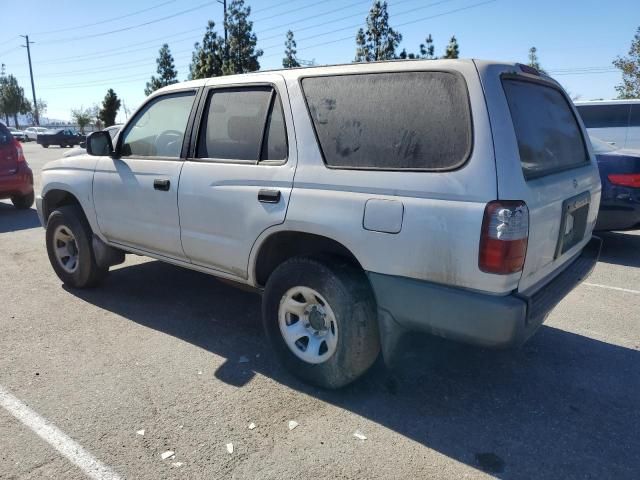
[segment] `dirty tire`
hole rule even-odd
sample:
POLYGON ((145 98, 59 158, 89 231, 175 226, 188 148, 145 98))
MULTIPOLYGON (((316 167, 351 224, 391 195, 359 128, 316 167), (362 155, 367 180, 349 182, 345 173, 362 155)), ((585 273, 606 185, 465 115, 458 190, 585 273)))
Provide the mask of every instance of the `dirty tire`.
POLYGON ((27 195, 14 197, 13 196, 11 200, 15 208, 20 209, 30 209, 34 202, 34 193, 33 191, 27 195))
POLYGON ((96 263, 95 256, 92 245, 92 230, 86 219, 82 210, 79 206, 71 205, 60 207, 51 213, 48 219, 46 229, 46 245, 50 262, 55 272, 65 285, 75 288, 89 288, 97 285, 108 275, 108 268, 99 267, 96 263), (76 241, 78 253, 78 265, 73 273, 66 272, 58 262, 54 252, 54 232, 61 224, 71 230, 76 241))
POLYGON ((278 267, 269 278, 264 293, 262 305, 265 332, 282 363, 292 373, 306 382, 325 388, 336 389, 351 383, 365 372, 375 362, 380 350, 380 344, 375 300, 364 272, 341 259, 324 259, 320 260, 304 257, 296 257, 285 262, 278 267), (338 326, 338 339, 335 353, 322 363, 309 363, 297 357, 287 345, 280 330, 278 319, 280 303, 288 290, 294 287, 307 287, 316 291, 326 300, 333 312, 338 326))
POLYGON ((42 144, 43 149, 44 148, 48 148, 50 146, 47 144, 42 144))

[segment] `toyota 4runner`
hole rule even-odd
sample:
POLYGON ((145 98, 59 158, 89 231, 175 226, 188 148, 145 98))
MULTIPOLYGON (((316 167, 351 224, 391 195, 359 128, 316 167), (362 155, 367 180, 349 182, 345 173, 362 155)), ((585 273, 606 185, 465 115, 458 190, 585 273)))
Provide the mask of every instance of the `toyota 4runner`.
POLYGON ((599 256, 600 241, 592 236, 601 190, 597 167, 580 118, 560 85, 549 77, 523 65, 471 60, 389 62, 296 69, 197 80, 169 86, 152 93, 113 141, 107 132, 95 132, 87 139, 87 154, 53 161, 45 166, 37 206, 52 267, 63 282, 73 288, 96 286, 127 253, 139 254, 255 287, 263 293, 263 326, 279 357, 293 373, 314 384, 334 388, 350 383, 370 367, 380 352, 389 361, 403 332, 422 331, 491 348, 522 344, 541 324, 552 308, 590 272, 599 256))

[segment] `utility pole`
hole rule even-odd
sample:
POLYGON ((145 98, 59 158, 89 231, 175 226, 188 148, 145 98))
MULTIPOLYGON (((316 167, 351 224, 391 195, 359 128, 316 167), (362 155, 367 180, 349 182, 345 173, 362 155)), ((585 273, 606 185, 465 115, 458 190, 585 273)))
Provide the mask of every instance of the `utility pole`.
POLYGON ((30 52, 30 44, 34 43, 36 42, 30 42, 28 35, 19 35, 25 38, 26 45, 22 46, 27 48, 28 58, 32 91, 33 98, 34 118, 35 125, 39 127, 39 115, 36 96, 34 82, 32 67, 30 52))
POLYGON ((217 0, 218 2, 219 3, 223 5, 224 13, 224 19, 223 23, 224 27, 225 51, 225 60, 229 60, 228 34, 227 27, 227 0, 217 0))

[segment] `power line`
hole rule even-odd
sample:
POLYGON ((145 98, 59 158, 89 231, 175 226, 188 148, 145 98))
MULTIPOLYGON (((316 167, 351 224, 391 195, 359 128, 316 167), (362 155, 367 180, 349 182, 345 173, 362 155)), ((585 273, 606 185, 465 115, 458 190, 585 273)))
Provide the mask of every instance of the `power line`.
POLYGON ((48 45, 53 44, 70 42, 109 35, 126 31, 160 22, 166 20, 171 19, 184 14, 189 13, 213 4, 218 2, 214 0, 213 1, 209 1, 192 8, 173 13, 174 14, 169 15, 145 22, 118 29, 89 35, 85 35, 73 37, 69 37, 50 41, 47 42, 48 45))
POLYGON ((21 48, 21 46, 17 46, 10 49, 6 50, 2 52, 0 52, 0 56, 5 55, 8 53, 15 51, 21 48))
MULTIPOLYGON (((157 44, 153 46, 130 49, 116 48, 92 53, 94 54, 89 54, 71 57, 62 57, 41 62, 38 63, 42 65, 53 64, 58 65, 64 63, 72 63, 81 60, 98 59, 113 56, 121 56, 124 54, 155 49, 159 49, 157 44)), ((147 42, 141 42, 138 44, 153 43, 170 38, 165 36, 158 39, 151 40, 147 42)), ((190 36, 184 39, 173 42, 178 43, 183 41, 192 40, 195 38, 201 38, 198 36, 190 36)), ((190 31, 186 31, 181 33, 186 33, 190 31)), ((202 30, 198 28, 197 30, 202 30)))
POLYGON ((284 5, 292 3, 294 3, 299 0, 288 0, 278 4, 272 5, 252 11, 252 13, 256 13, 268 10, 284 5))
MULTIPOLYGON (((453 1, 454 0, 441 0, 436 2, 408 10, 393 14, 394 18, 400 16, 413 13, 417 11, 429 8, 453 1)), ((360 27, 363 24, 359 23, 359 24, 338 29, 325 33, 317 34, 299 39, 296 39, 296 42, 303 41, 324 36, 328 34, 339 32, 339 31, 350 30, 360 27)), ((300 31, 318 27, 327 24, 327 22, 296 30, 300 31)), ((273 44, 265 47, 260 47, 264 50, 276 47, 281 47, 281 43, 277 44, 273 44)), ((352 18, 363 15, 359 13, 340 18, 342 19, 352 18)), ((413 0, 400 0, 392 5, 398 5, 413 0)), ((261 40, 266 40, 279 37, 274 35, 270 37, 264 38, 261 40)))
MULTIPOLYGON (((486 5, 497 1, 499 0, 486 0, 488 1, 481 2, 463 7, 438 14, 412 20, 404 23, 396 24, 396 28, 431 19, 437 18, 486 5)), ((296 48, 299 51, 306 50, 318 47, 354 39, 354 35, 350 35, 350 36, 332 40, 316 44, 296 48)), ((345 27, 321 34, 322 36, 348 29, 352 29, 355 27, 345 27)), ((274 54, 266 55, 262 58, 269 58, 280 55, 280 53, 274 54)), ((306 38, 314 38, 321 35, 306 38)))
MULTIPOLYGON (((288 12, 276 14, 267 17, 260 18, 252 20, 255 22, 258 21, 262 21, 269 20, 273 18, 280 17, 283 15, 294 13, 302 10, 310 8, 316 6, 322 2, 316 2, 291 10, 286 11, 288 12)), ((321 3, 325 3, 327 2, 323 2, 321 3)))
POLYGON ((81 29, 84 28, 103 24, 108 23, 126 18, 140 14, 146 12, 150 10, 159 8, 164 6, 170 3, 173 3, 177 0, 168 0, 163 3, 127 14, 96 22, 77 26, 60 29, 41 32, 36 32, 35 35, 45 35, 49 34, 81 29))
MULTIPOLYGON (((147 47, 131 49, 114 48, 105 50, 96 51, 90 54, 54 58, 39 62, 39 65, 67 63, 71 63, 77 60, 105 58, 111 56, 119 56, 123 54, 153 49, 158 47, 154 46, 152 47, 147 47), (111 55, 102 55, 110 52, 115 52, 111 55)), ((306 17, 294 22, 290 22, 274 26, 262 31, 268 31, 288 26, 331 14, 359 4, 365 3, 369 4, 371 0, 366 0, 353 3, 341 8, 306 17)), ((185 30, 172 35, 159 37, 158 38, 138 43, 140 45, 155 43, 156 41, 166 43, 170 39, 175 38, 187 33, 198 31, 203 32, 202 27, 185 30)), ((191 39, 195 40, 201 38, 201 35, 190 36, 180 41, 185 41, 191 39)), ((393 6, 416 0, 401 0, 392 4, 393 6)), ((325 25, 326 21, 303 29, 314 28, 325 25)), ((354 16, 366 15, 366 13, 358 13, 358 14, 342 18, 350 18, 354 16)), ((274 35, 266 38, 266 40, 276 38, 281 35, 274 35)), ((262 42, 265 38, 259 39, 262 42)))

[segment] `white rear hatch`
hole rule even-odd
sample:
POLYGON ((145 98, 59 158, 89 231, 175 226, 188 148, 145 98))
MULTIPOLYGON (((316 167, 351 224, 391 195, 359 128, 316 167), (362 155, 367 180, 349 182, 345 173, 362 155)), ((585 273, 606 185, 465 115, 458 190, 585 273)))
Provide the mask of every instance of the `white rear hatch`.
POLYGON ((520 200, 526 203, 529 213, 529 235, 525 264, 517 290, 524 291, 542 281, 546 282, 562 270, 562 266, 577 255, 590 240, 598 211, 601 187, 597 166, 582 124, 569 98, 556 81, 520 65, 498 65, 478 61, 476 63, 484 88, 494 137, 498 193, 499 200, 520 200))

